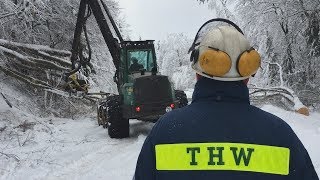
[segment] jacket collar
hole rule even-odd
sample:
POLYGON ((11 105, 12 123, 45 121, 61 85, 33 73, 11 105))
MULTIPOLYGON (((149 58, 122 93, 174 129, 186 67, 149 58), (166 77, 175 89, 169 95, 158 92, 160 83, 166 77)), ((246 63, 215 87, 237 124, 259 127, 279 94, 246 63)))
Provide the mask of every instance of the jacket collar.
POLYGON ((192 103, 200 101, 206 101, 227 102, 237 102, 248 103, 249 105, 249 91, 246 85, 241 81, 234 81, 230 82, 226 81, 218 81, 202 77, 196 83, 192 98, 192 103))

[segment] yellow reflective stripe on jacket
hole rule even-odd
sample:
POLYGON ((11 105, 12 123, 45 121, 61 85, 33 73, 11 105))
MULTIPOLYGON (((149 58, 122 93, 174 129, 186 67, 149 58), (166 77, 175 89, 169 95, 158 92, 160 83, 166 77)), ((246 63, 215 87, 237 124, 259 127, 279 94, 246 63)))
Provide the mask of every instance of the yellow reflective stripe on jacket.
POLYGON ((272 146, 250 144, 234 143, 190 143, 186 144, 164 144, 156 145, 155 149, 156 155, 156 169, 159 170, 224 170, 245 171, 266 173, 284 175, 288 175, 289 173, 290 150, 287 148, 272 146))

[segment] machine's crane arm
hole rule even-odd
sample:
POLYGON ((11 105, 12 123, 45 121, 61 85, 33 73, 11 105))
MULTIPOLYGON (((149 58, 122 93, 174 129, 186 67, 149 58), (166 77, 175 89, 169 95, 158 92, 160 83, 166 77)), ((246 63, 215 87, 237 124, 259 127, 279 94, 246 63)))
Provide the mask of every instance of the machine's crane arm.
MULTIPOLYGON (((123 39, 119 30, 116 25, 116 24, 111 15, 111 14, 103 0, 81 0, 79 9, 78 14, 76 25, 72 47, 72 51, 71 60, 73 64, 72 71, 68 73, 69 75, 79 70, 80 66, 76 67, 74 63, 78 61, 80 53, 80 48, 81 34, 84 28, 87 19, 86 14, 86 9, 88 12, 92 12, 96 20, 105 41, 107 45, 113 60, 113 62, 117 70, 119 66, 120 60, 120 45, 119 41, 123 43, 123 39), (113 34, 106 18, 105 14, 106 14, 111 24, 111 25, 117 36, 116 39, 113 34)), ((80 64, 87 63, 85 62, 80 62, 80 64)))

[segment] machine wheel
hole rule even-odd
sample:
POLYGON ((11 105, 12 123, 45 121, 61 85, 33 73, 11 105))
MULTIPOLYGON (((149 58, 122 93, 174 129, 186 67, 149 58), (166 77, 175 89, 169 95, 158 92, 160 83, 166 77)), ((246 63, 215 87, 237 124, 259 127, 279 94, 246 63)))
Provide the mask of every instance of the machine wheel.
POLYGON ((179 102, 178 107, 181 108, 188 105, 188 100, 186 95, 184 91, 179 90, 175 90, 175 96, 178 101, 179 99, 179 102))
POLYGON ((111 138, 124 138, 129 137, 129 119, 127 119, 123 118, 122 113, 121 105, 120 96, 116 95, 114 96, 109 96, 107 99, 107 117, 109 125, 108 129, 108 133, 111 138))

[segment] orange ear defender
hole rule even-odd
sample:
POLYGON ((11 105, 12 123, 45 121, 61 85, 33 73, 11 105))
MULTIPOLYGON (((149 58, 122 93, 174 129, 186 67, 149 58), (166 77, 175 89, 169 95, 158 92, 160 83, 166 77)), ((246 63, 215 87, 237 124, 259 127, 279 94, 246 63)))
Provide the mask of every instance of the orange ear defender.
POLYGON ((243 77, 254 75, 259 68, 261 64, 261 58, 258 52, 253 48, 249 49, 251 50, 244 51, 238 58, 237 63, 237 70, 239 74, 243 77))
POLYGON ((211 48, 202 53, 199 59, 199 63, 201 67, 208 75, 220 77, 228 73, 231 68, 232 62, 230 57, 226 52, 210 47, 208 48, 211 48))

